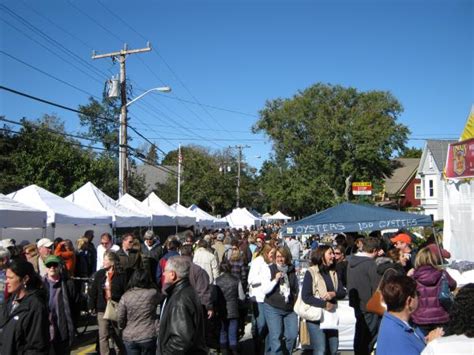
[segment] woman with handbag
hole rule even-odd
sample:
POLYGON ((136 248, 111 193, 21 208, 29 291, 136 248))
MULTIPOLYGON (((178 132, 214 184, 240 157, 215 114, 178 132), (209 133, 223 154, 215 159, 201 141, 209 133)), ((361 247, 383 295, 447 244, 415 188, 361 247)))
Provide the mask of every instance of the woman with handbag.
POLYGON ((440 302, 439 297, 443 282, 447 282, 451 291, 455 289, 457 285, 455 280, 444 270, 440 266, 436 257, 432 252, 428 246, 418 251, 415 261, 415 269, 412 277, 417 282, 417 290, 419 294, 419 304, 417 309, 412 315, 412 322, 419 327, 425 335, 435 328, 446 325, 449 320, 448 310, 446 310, 440 302))
POLYGON ((269 266, 270 272, 270 277, 262 281, 262 291, 266 294, 263 307, 269 332, 269 341, 271 353, 277 355, 285 353, 292 353, 296 341, 298 330, 298 321, 297 316, 293 309, 298 293, 298 281, 292 261, 289 249, 285 247, 278 247, 275 253, 275 263, 269 266), (284 343, 282 340, 284 336, 284 343))
POLYGON ((125 354, 123 343, 119 334, 117 323, 117 317, 116 308, 120 299, 125 292, 126 288, 126 275, 119 270, 119 258, 113 251, 108 251, 104 254, 103 265, 103 269, 99 270, 95 275, 89 291, 89 308, 92 313, 97 313, 97 318, 99 334, 99 345, 101 355, 108 355, 110 352, 109 343, 109 339, 113 339, 116 354, 125 354))
MULTIPOLYGON (((337 273, 335 269, 334 254, 333 248, 327 245, 322 245, 311 253, 311 266, 306 273, 304 277, 301 294, 302 301, 306 304, 323 309, 330 312, 334 312, 337 305, 337 300, 345 298, 346 292, 341 282, 339 282, 337 273)), ((307 321, 307 326, 310 337, 311 346, 315 355, 324 355, 327 348, 330 354, 334 355, 337 354, 339 342, 338 329, 321 329, 321 320, 317 321, 307 321)))

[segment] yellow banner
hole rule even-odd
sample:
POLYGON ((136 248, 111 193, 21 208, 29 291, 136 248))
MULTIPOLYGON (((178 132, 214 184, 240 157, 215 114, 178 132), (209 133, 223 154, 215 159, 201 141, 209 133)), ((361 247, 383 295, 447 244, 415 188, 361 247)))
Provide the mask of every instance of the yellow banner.
POLYGON ((354 187, 371 187, 372 185, 372 183, 370 182, 353 182, 352 185, 354 187))
POLYGON ((473 105, 465 126, 460 138, 460 141, 463 141, 472 138, 474 138, 474 105, 473 105))

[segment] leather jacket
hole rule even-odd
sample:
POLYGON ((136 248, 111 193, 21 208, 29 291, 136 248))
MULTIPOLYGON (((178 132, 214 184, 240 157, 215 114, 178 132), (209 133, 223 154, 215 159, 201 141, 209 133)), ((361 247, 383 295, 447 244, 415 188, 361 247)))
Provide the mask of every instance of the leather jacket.
POLYGON ((205 342, 203 309, 194 290, 190 284, 188 278, 183 278, 166 289, 167 297, 162 307, 164 306, 161 316, 160 322, 159 339, 160 352, 162 355, 193 354, 197 355, 202 354, 207 354, 207 348, 205 342))

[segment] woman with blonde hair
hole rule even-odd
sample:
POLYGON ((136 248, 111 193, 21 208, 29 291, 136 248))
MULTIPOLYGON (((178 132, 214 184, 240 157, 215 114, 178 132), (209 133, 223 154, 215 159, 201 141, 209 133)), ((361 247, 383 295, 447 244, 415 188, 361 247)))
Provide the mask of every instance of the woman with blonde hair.
POLYGON ((268 346, 264 346, 262 345, 267 344, 266 339, 268 333, 268 329, 264 313, 264 304, 265 294, 262 290, 262 279, 266 274, 269 279, 270 277, 270 272, 269 265, 273 263, 275 250, 269 244, 264 244, 256 253, 251 265, 248 277, 249 295, 252 301, 253 318, 252 321, 252 332, 256 354, 264 353, 264 350, 268 350, 268 346))
POLYGON ((27 261, 31 263, 33 266, 36 273, 39 273, 38 263, 39 253, 38 255, 38 250, 36 244, 32 243, 28 244, 23 247, 23 251, 27 261))
POLYGON ((104 256, 103 263, 103 268, 96 272, 94 279, 89 290, 89 308, 93 313, 97 313, 97 321, 98 325, 100 354, 110 354, 109 339, 113 339, 116 354, 125 354, 123 342, 119 336, 118 326, 116 321, 104 319, 104 314, 109 300, 119 302, 126 289, 126 279, 125 274, 121 272, 119 258, 113 251, 107 251, 104 256))
POLYGON ((413 277, 417 284, 417 290, 419 294, 419 304, 417 309, 412 315, 412 321, 422 330, 425 335, 435 328, 445 325, 449 320, 449 316, 448 311, 441 304, 438 298, 443 278, 447 280, 450 290, 453 291, 457 285, 455 280, 439 265, 438 260, 432 253, 428 246, 418 251, 415 261, 415 267, 413 277))

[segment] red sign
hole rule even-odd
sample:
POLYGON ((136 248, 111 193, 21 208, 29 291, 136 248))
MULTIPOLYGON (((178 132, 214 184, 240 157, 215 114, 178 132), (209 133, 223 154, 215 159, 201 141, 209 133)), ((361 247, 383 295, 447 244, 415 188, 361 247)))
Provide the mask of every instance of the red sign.
POLYGON ((447 178, 474 178, 474 138, 473 138, 449 145, 448 155, 446 165, 445 174, 447 178))
POLYGON ((352 185, 352 191, 353 195, 371 195, 372 191, 372 186, 371 182, 353 182, 352 185))

